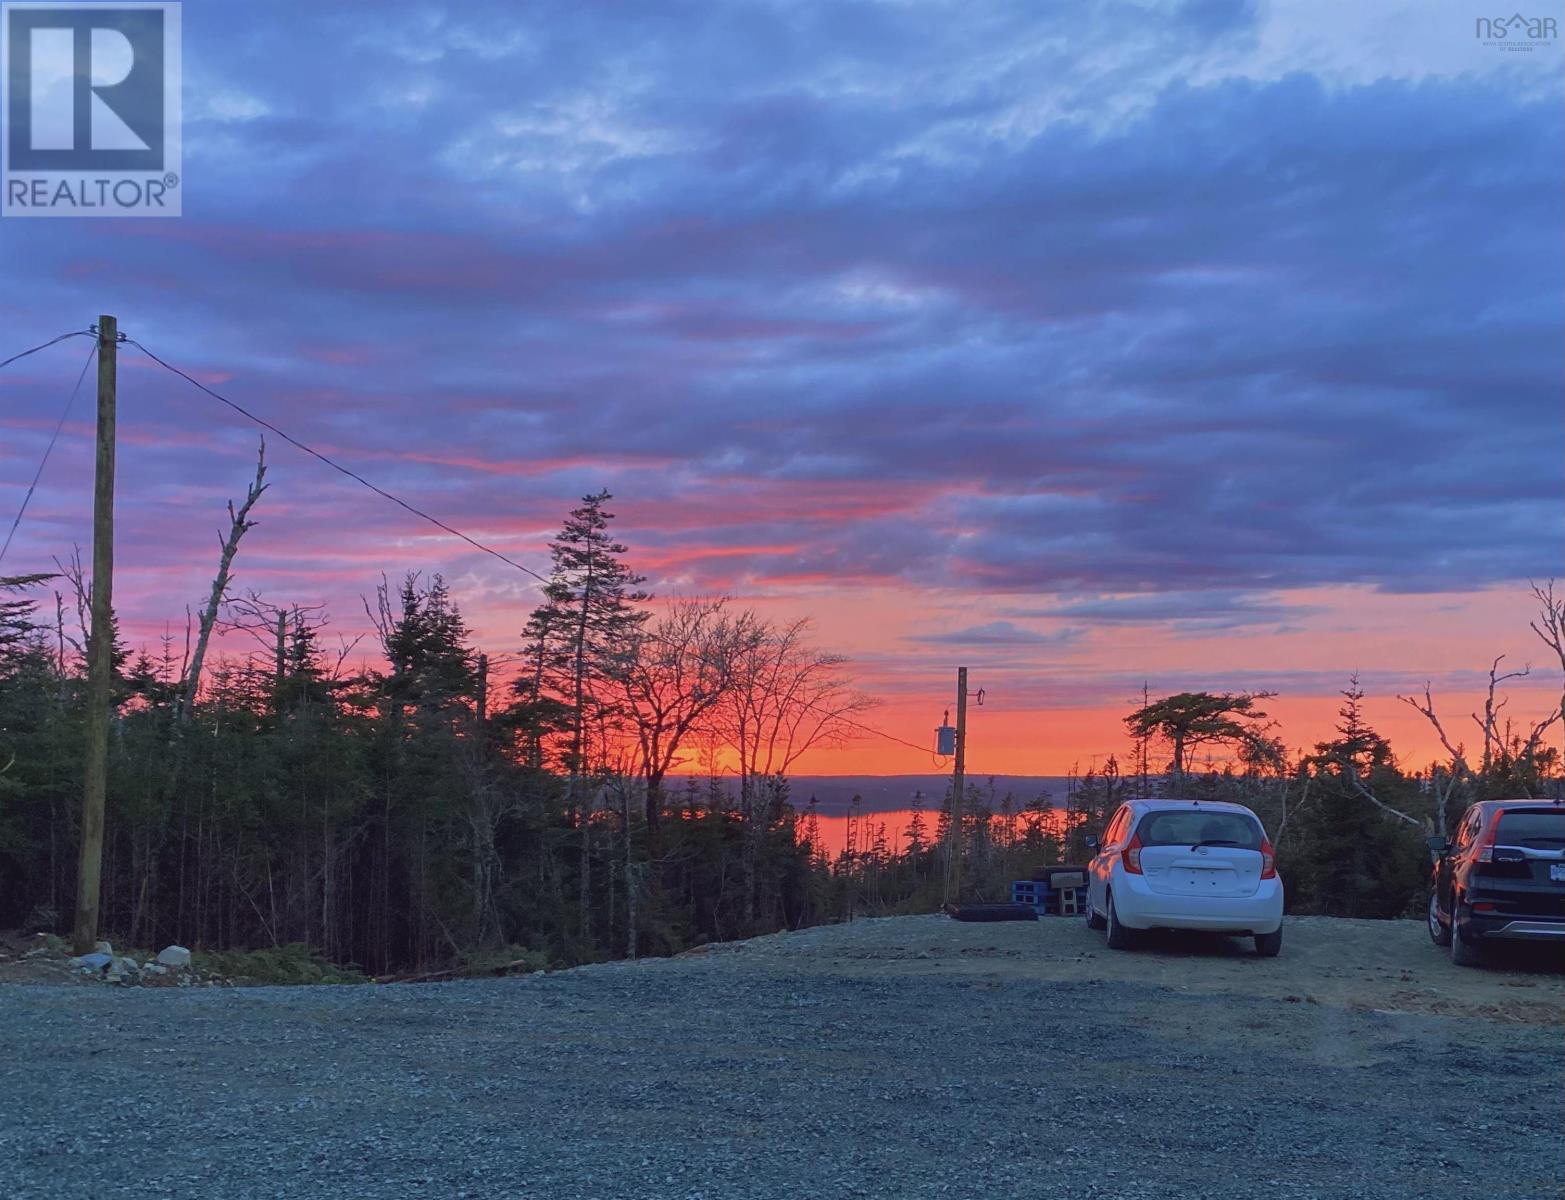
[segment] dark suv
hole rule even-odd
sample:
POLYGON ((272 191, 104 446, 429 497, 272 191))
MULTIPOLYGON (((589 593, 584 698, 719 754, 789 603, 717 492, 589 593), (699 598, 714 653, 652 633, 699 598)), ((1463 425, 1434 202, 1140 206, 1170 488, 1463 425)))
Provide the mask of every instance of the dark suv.
POLYGON ((1449 948, 1452 961, 1459 965, 1477 965, 1482 943, 1511 939, 1539 941, 1565 947, 1565 803, 1535 800, 1501 800, 1475 803, 1465 814, 1449 844, 1438 837, 1428 839, 1434 863, 1428 910, 1428 932, 1437 945, 1449 948))

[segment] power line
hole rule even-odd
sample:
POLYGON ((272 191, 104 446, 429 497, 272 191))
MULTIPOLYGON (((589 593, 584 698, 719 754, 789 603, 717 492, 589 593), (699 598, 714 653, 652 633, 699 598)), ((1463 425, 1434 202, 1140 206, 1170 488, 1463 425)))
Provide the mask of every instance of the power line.
POLYGON ((13 363, 50 347, 58 343, 77 336, 94 336, 91 330, 75 330, 58 336, 30 349, 20 352, 0 361, 0 370, 13 363))
MULTIPOLYGON (((257 425, 272 432, 285 441, 399 507, 483 552, 545 584, 550 582, 545 576, 405 501, 287 433, 279 427, 212 389, 188 373, 164 360, 132 337, 127 343, 135 346, 151 360, 257 425)), ((831 717, 841 723, 925 754, 929 749, 842 715, 833 713, 810 702, 801 701, 802 707, 831 717)))
MULTIPOLYGON (((857 728, 922 753, 930 753, 927 745, 921 746, 905 740, 855 720, 837 715, 836 719, 843 723, 857 728)), ((814 709, 815 707, 807 702, 803 702, 805 707, 814 709)))
POLYGON ((4 560, 62 430, 68 418, 89 368, 97 355, 98 347, 95 340, 54 430, 40 462, 2 546, 0 546, 0 563, 4 560))
POLYGON ((481 551, 547 584, 546 577, 381 488, 352 470, 290 435, 275 425, 222 395, 179 368, 167 362, 134 339, 128 339, 130 345, 134 345, 153 361, 254 423, 272 432, 285 441, 410 513, 481 551))

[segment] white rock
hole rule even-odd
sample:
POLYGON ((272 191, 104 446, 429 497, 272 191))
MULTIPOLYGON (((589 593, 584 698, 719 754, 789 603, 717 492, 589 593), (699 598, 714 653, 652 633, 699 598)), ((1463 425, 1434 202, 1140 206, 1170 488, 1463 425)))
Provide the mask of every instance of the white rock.
POLYGON ((103 940, 98 940, 95 945, 94 952, 97 953, 107 955, 112 957, 114 952, 110 942, 103 940))
POLYGON ((156 961, 163 966, 178 969, 189 968, 191 960, 191 952, 186 948, 176 945, 170 945, 158 953, 156 961))

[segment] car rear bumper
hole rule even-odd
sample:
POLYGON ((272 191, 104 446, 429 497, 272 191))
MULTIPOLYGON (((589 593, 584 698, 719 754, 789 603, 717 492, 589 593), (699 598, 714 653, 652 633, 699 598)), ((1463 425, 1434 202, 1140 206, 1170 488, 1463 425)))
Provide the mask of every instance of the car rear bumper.
POLYGON ((1472 914, 1459 919, 1461 936, 1467 941, 1494 940, 1565 941, 1565 919, 1500 915, 1472 914))
POLYGON ((1114 902, 1117 919, 1127 928, 1188 930, 1244 935, 1273 933, 1281 927, 1283 914, 1283 889, 1278 879, 1264 880, 1252 896, 1209 897, 1169 895, 1151 891, 1143 878, 1121 873, 1114 883, 1114 902))

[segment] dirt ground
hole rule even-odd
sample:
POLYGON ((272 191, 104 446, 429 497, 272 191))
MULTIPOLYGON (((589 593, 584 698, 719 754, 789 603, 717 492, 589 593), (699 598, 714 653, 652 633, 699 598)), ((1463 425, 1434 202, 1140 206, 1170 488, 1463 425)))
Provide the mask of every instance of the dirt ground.
POLYGON ((355 987, 246 987, 0 986, 0 1195, 25 1200, 167 1197, 560 1200, 751 1200, 820 1196, 1136 1200, 1153 1193, 1204 1200, 1419 1200, 1486 1195, 1558 1200, 1565 971, 1511 957, 1487 970, 1455 969, 1416 923, 1290 919, 1279 959, 1254 959, 1246 942, 1159 938, 1132 952, 1112 952, 1076 918, 983 925, 915 915, 857 922, 718 945, 676 958, 611 963, 505 979, 355 987))
MULTIPOLYGON (((1051 917, 1036 922, 964 923, 933 915, 853 922, 701 948, 689 954, 745 954, 761 965, 809 957, 813 968, 869 978, 901 975, 950 976, 1061 982, 1136 982, 1191 994, 1223 993, 1376 1012, 1468 1016, 1528 1024, 1565 1024, 1565 950, 1530 947, 1502 948, 1481 969, 1458 968, 1430 941, 1421 922, 1289 917, 1282 954, 1272 961, 1254 957, 1249 939, 1151 934, 1132 952, 1111 951, 1080 919, 1051 917)), ((64 954, 26 956, 31 941, 20 934, 0 934, 0 983, 104 986, 68 967, 64 954)))
POLYGON ((1422 922, 1289 917, 1281 956, 1270 960, 1254 957, 1250 940, 1151 933, 1131 952, 1112 951, 1078 918, 1046 917, 1037 922, 963 923, 939 916, 860 921, 711 948, 710 953, 750 953, 759 961, 821 955, 839 972, 870 977, 904 975, 970 976, 1057 982, 1122 981, 1153 985, 1188 994, 1223 993, 1364 1011, 1466 1016, 1529 1024, 1565 1024, 1565 952, 1553 947, 1508 947, 1492 954, 1485 968, 1458 968, 1429 938, 1422 922))

